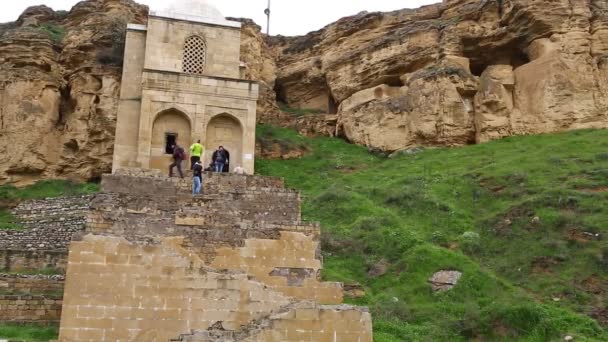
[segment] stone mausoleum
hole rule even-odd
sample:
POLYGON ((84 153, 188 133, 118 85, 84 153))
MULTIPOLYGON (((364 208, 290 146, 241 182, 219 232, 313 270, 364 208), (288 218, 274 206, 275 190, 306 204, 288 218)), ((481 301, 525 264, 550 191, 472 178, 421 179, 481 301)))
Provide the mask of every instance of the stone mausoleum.
POLYGON ((159 169, 166 173, 171 160, 171 144, 175 142, 186 149, 195 141, 200 140, 206 148, 204 159, 207 165, 210 161, 212 152, 221 144, 229 150, 231 158, 231 168, 241 164, 250 175, 254 170, 256 103, 258 96, 258 83, 241 79, 240 44, 240 22, 226 20, 219 11, 204 1, 177 0, 163 11, 150 11, 147 26, 132 24, 128 26, 113 162, 113 169, 132 167, 159 169))

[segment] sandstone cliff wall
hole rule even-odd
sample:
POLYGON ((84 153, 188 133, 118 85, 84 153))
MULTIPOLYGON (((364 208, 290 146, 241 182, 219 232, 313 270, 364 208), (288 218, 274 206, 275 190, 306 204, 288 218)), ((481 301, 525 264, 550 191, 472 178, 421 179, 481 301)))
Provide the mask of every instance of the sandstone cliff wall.
POLYGON ((607 80, 608 36, 607 2, 600 0, 562 0, 550 1, 508 0, 444 0, 443 3, 412 10, 404 10, 387 13, 364 13, 344 19, 303 37, 273 38, 272 45, 278 55, 276 87, 278 98, 293 107, 314 108, 338 115, 335 133, 353 142, 379 149, 393 151, 417 145, 456 145, 486 141, 511 135, 541 133, 583 128, 604 128, 608 126, 607 80))
MULTIPOLYGON (((320 30, 298 37, 265 37, 251 20, 243 19, 241 57, 245 65, 243 77, 260 81, 259 122, 292 127, 308 135, 337 135, 371 148, 392 151, 418 145, 447 146, 481 142, 517 134, 531 134, 582 128, 605 128, 608 124, 608 5, 605 0, 556 0, 551 2, 524 0, 446 0, 435 5, 384 13, 363 13, 342 19, 320 30), (280 110, 277 100, 293 108, 314 109, 326 114, 315 114, 297 118, 280 110)), ((122 57, 122 42, 126 22, 146 23, 147 8, 130 0, 87 0, 79 3, 69 12, 55 12, 44 6, 30 8, 14 23, 0 24, 0 183, 26 183, 37 179, 53 177, 95 179, 111 168, 122 57)))
POLYGON ((26 10, 16 22, 0 25, 0 183, 11 182, 25 182, 41 178, 56 177, 73 177, 79 179, 93 179, 110 170, 112 157, 122 58, 121 42, 127 22, 145 23, 148 8, 131 1, 105 0, 81 1, 68 13, 56 12, 45 6, 33 7, 26 10))

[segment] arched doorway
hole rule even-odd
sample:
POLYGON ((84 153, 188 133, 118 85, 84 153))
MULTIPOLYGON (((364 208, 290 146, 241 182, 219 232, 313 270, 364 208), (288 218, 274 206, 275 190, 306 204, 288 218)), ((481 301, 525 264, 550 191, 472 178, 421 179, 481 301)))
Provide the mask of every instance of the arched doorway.
POLYGON ((205 165, 209 165, 213 153, 220 145, 230 152, 230 168, 231 170, 238 165, 242 165, 243 137, 243 130, 238 120, 227 114, 222 114, 212 118, 207 126, 206 141, 206 145, 205 146, 208 151, 205 156, 205 165))
MULTIPOLYGON (((150 168, 162 170, 164 173, 168 173, 168 167, 172 160, 172 152, 170 147, 172 143, 176 143, 187 151, 191 144, 191 127, 189 118, 183 113, 175 109, 169 109, 159 114, 154 121, 152 129, 150 157, 150 168)), ((182 167, 187 170, 189 163, 186 163, 182 167)))

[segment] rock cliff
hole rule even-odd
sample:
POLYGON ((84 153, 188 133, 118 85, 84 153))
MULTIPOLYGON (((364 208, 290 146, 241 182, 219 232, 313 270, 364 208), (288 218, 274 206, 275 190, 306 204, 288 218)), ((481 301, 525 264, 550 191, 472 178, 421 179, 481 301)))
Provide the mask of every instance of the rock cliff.
MULTIPOLYGON (((582 128, 606 128, 608 124, 608 5, 605 0, 552 0, 551 3, 527 0, 446 0, 435 5, 384 13, 363 13, 342 19, 319 30, 300 37, 265 37, 251 20, 243 19, 241 58, 245 65, 245 77, 261 81, 258 117, 260 122, 293 127, 308 135, 337 135, 374 149, 392 151, 418 146, 447 146, 481 142, 517 134, 530 134, 582 128), (322 112, 299 117, 280 111, 277 100, 297 112, 322 112)), ((58 177, 93 179, 110 170, 121 70, 124 30, 127 22, 145 24, 147 8, 130 0, 87 0, 79 3, 69 12, 55 12, 44 6, 28 8, 15 23, 0 24, 0 183, 22 183, 41 178, 58 177)))
MULTIPOLYGON (((120 90, 125 32, 127 23, 146 24, 148 8, 130 0, 87 0, 80 2, 69 11, 55 11, 45 6, 30 7, 13 23, 0 24, 0 184, 11 183, 23 184, 42 178, 72 178, 82 180, 96 179, 111 169, 118 100, 120 90)), ((258 26, 250 20, 242 19, 242 58, 246 65, 244 78, 259 80, 261 85, 259 108, 261 122, 279 124, 290 122, 291 118, 280 111, 275 100, 274 85, 276 77, 276 57, 265 41, 258 26)))
POLYGON ((110 170, 111 164, 121 70, 123 42, 127 22, 144 23, 147 16, 147 8, 132 1, 105 0, 79 2, 69 13, 56 12, 45 6, 31 7, 22 14, 17 22, 0 25, 0 182, 27 182, 35 179, 53 177, 71 177, 79 179, 93 179, 110 170))
POLYGON ((546 1, 514 0, 446 0, 442 3, 413 10, 403 10, 387 13, 363 13, 343 19, 320 30, 301 37, 275 37, 270 40, 278 58, 276 87, 278 98, 291 107, 317 109, 337 116, 335 133, 355 143, 367 145, 371 148, 392 151, 419 145, 447 146, 481 142, 516 134, 532 134, 582 128, 604 128, 608 126, 608 6, 605 0, 562 0, 546 1))

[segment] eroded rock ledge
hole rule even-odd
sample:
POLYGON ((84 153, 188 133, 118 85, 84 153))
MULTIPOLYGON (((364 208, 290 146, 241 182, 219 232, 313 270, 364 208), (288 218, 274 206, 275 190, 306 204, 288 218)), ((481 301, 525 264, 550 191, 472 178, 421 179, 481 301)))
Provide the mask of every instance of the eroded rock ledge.
POLYGON ((393 151, 418 145, 447 146, 481 142, 517 134, 531 134, 583 128, 605 128, 608 124, 607 82, 608 78, 608 36, 607 3, 600 0, 560 0, 547 3, 524 0, 446 0, 442 3, 413 10, 404 10, 387 13, 364 13, 343 19, 320 30, 301 37, 270 39, 278 56, 276 88, 279 99, 294 107, 319 109, 338 116, 335 133, 353 142, 378 149, 393 151))

